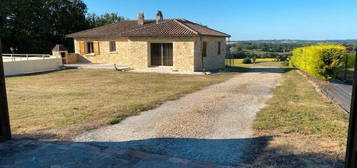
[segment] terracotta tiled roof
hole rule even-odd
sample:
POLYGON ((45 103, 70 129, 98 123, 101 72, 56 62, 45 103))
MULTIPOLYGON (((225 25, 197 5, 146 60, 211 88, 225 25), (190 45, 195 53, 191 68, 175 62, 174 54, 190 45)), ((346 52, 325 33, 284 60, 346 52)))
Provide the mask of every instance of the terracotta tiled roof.
POLYGON ((155 20, 145 20, 145 24, 141 25, 140 26, 136 20, 128 21, 123 21, 113 24, 103 26, 71 34, 67 35, 67 37, 76 38, 92 38, 115 37, 152 37, 156 36, 163 37, 184 37, 205 36, 230 37, 230 35, 220 32, 198 24, 182 19, 167 19, 157 25, 155 20))

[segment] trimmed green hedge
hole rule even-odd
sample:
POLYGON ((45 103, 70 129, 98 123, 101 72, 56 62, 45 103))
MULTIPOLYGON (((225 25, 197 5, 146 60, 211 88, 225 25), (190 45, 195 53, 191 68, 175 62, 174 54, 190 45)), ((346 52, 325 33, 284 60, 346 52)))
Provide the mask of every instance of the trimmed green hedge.
POLYGON ((299 69, 311 75, 325 80, 329 80, 335 78, 337 74, 343 67, 346 55, 347 55, 345 46, 335 45, 316 45, 312 46, 297 48, 293 51, 293 55, 290 60, 290 65, 299 69))
POLYGON ((350 68, 354 68, 356 56, 355 52, 351 52, 353 53, 349 53, 347 54, 348 58, 347 67, 350 68))

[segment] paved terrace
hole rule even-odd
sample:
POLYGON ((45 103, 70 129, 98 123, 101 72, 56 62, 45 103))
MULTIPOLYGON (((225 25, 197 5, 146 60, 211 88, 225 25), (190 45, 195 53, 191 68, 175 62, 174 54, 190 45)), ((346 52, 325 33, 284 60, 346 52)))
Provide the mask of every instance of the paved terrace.
POLYGON ((332 83, 324 84, 320 85, 320 87, 323 93, 329 98, 333 101, 341 106, 345 111, 350 112, 351 103, 352 93, 352 85, 343 83, 343 82, 338 80, 334 80, 330 82, 332 83))

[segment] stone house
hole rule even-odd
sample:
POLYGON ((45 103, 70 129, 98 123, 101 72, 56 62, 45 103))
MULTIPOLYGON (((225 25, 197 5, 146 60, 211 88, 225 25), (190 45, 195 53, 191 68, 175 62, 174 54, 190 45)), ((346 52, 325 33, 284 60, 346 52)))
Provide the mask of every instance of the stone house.
POLYGON ((126 66, 138 70, 161 70, 177 72, 192 72, 209 71, 224 68, 225 64, 225 41, 230 35, 226 34, 184 19, 164 19, 162 13, 158 11, 156 19, 145 20, 143 12, 138 14, 138 20, 129 20, 116 23, 67 35, 69 37, 74 39, 75 53, 80 55, 80 62, 115 64, 126 66))

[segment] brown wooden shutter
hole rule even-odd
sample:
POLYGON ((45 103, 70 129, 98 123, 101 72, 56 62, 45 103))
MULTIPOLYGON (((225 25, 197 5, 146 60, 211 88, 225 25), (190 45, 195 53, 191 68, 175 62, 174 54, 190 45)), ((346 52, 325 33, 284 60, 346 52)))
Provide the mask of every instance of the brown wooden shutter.
POLYGON ((93 45, 94 49, 93 49, 95 54, 98 55, 100 54, 99 42, 98 41, 94 41, 96 42, 93 42, 93 45))
POLYGON ((80 41, 79 44, 79 49, 80 55, 84 55, 86 53, 85 46, 85 42, 84 41, 80 41))

